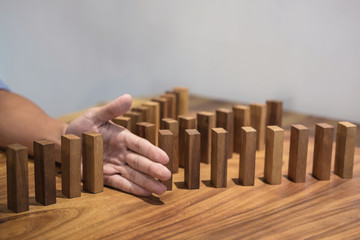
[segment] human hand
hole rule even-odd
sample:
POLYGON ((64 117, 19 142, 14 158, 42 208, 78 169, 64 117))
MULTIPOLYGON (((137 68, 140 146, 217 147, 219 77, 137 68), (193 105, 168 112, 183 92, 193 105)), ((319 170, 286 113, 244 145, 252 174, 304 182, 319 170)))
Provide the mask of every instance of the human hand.
POLYGON ((162 194, 166 191, 166 187, 156 179, 165 181, 170 178, 171 173, 163 164, 167 163, 169 159, 166 153, 146 140, 135 135, 128 130, 109 121, 122 115, 131 108, 132 99, 130 95, 124 95, 101 107, 91 108, 70 123, 66 130, 66 134, 74 134, 81 137, 83 132, 90 131, 102 134, 104 146, 103 160, 104 184, 136 195, 147 196, 153 193, 162 194))

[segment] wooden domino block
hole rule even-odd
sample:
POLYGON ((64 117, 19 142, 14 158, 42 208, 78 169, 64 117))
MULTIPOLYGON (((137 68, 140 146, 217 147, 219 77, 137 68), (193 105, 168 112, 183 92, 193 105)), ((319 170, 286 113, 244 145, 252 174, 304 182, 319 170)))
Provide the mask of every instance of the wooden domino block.
POLYGON ((216 127, 220 128, 224 128, 228 133, 228 141, 227 157, 230 158, 231 158, 233 153, 233 149, 234 143, 233 142, 234 136, 233 138, 234 130, 234 116, 232 110, 228 109, 221 108, 216 110, 216 127))
POLYGON ((176 108, 177 103, 176 100, 176 95, 172 93, 168 93, 166 94, 161 95, 161 99, 162 98, 168 99, 167 100, 168 105, 167 103, 168 108, 167 113, 168 111, 168 117, 174 119, 178 118, 177 117, 176 108))
POLYGON ((284 130, 277 126, 267 126, 266 131, 266 141, 265 158, 264 175, 264 179, 268 184, 274 185, 281 184, 282 169, 283 149, 284 130))
POLYGON ((264 104, 250 104, 250 116, 251 126, 256 130, 258 135, 257 138, 257 150, 263 150, 265 145, 265 135, 266 115, 266 105, 264 104))
POLYGON ((7 204, 9 209, 17 213, 27 211, 29 210, 29 195, 28 172, 28 150, 25 146, 18 144, 12 144, 7 146, 6 153, 6 160, 7 182, 7 204))
POLYGON ((129 111, 122 116, 127 117, 129 117, 131 120, 131 127, 130 131, 135 134, 136 134, 136 125, 138 122, 142 122, 142 114, 138 112, 135 112, 129 111))
POLYGON ((234 152, 236 153, 240 153, 241 143, 241 137, 242 127, 246 126, 250 126, 250 110, 249 106, 237 105, 233 106, 234 118, 234 141, 233 139, 234 145, 234 152))
POLYGON ((150 122, 149 117, 149 108, 144 106, 136 106, 138 107, 133 107, 132 110, 134 112, 138 112, 142 114, 142 121, 145 122, 150 122))
POLYGON ((283 107, 283 103, 282 101, 272 100, 268 100, 267 102, 266 100, 267 117, 266 122, 266 126, 272 125, 276 125, 280 127, 282 126, 282 117, 283 107))
POLYGON ((228 133, 225 129, 221 128, 212 128, 211 141, 211 182, 214 187, 218 188, 222 188, 227 187, 227 149, 228 133))
POLYGON ((155 145, 156 143, 156 131, 155 124, 146 122, 141 122, 136 124, 137 128, 137 135, 141 137, 146 139, 147 140, 151 143, 155 145))
MULTIPOLYGON (((165 165, 173 174, 173 168, 172 170, 173 164, 173 141, 174 137, 172 132, 169 130, 159 130, 159 148, 160 148, 168 155, 169 159, 169 162, 165 165)), ((170 179, 166 181, 162 181, 162 183, 166 186, 168 191, 171 191, 172 189, 172 174, 170 179)))
POLYGON ((35 197, 37 201, 44 205, 50 205, 56 203, 56 181, 55 176, 56 178, 55 165, 55 144, 48 140, 40 140, 38 141, 34 141, 34 151, 35 185, 35 197))
POLYGON ((291 126, 290 149, 289 155, 288 178, 296 183, 305 182, 306 175, 307 155, 308 151, 308 147, 309 129, 302 125, 293 125, 291 126))
POLYGON ((201 162, 208 164, 211 162, 211 139, 212 128, 215 128, 215 114, 210 112, 200 112, 198 113, 197 114, 197 129, 200 133, 201 137, 201 162))
POLYGON ((131 131, 132 124, 131 119, 132 118, 128 117, 121 116, 119 117, 118 117, 112 120, 113 123, 114 121, 114 123, 127 129, 130 131, 131 131))
MULTIPOLYGON (((149 108, 149 117, 148 122, 156 124, 155 125, 156 131, 157 133, 160 127, 160 104, 157 102, 147 101, 149 102, 146 102, 142 105, 149 108)), ((156 134, 156 146, 158 141, 158 136, 156 134)))
POLYGON ((189 104, 189 93, 188 88, 184 87, 176 87, 172 90, 175 92, 177 92, 179 93, 178 110, 178 115, 184 115, 188 114, 189 104))
POLYGON ((185 161, 184 148, 185 150, 185 130, 188 129, 196 129, 196 118, 191 116, 179 116, 179 159, 179 165, 180 167, 184 167, 185 161))
POLYGON ((81 139, 73 134, 68 134, 61 136, 61 156, 62 188, 62 192, 66 197, 70 198, 81 197, 81 139))
POLYGON ((184 174, 185 186, 189 189, 199 189, 200 185, 200 133, 195 129, 188 129, 186 130, 185 131, 185 150, 184 148, 185 156, 185 161, 184 174))
POLYGON ((176 98, 175 114, 175 118, 173 119, 177 119, 179 115, 179 111, 180 99, 180 94, 179 92, 171 91, 166 91, 166 94, 171 94, 175 96, 176 98))
POLYGON ((240 137, 241 135, 241 142, 242 142, 240 150, 240 154, 239 175, 239 183, 245 186, 254 186, 255 172, 256 150, 256 143, 257 133, 255 129, 251 127, 242 127, 240 137))
POLYGON ((101 134, 90 132, 84 132, 82 135, 82 141, 83 163, 83 186, 86 191, 93 193, 98 193, 103 191, 103 139, 101 134))
POLYGON ((164 118, 161 122, 161 129, 167 129, 171 131, 173 135, 173 152, 172 156, 173 156, 172 160, 173 164, 172 169, 172 173, 176 173, 178 172, 179 164, 179 124, 177 120, 172 119, 168 118, 164 118))
POLYGON ((334 173, 342 178, 352 178, 353 174, 353 169, 354 159, 356 140, 356 132, 357 128, 354 124, 347 122, 339 122, 337 125, 336 147, 335 156, 335 162, 334 173))
POLYGON ((329 180, 330 178, 331 164, 332 150, 334 130, 334 127, 328 124, 324 123, 316 124, 315 131, 314 157, 313 160, 313 175, 316 179, 321 180, 329 180))
POLYGON ((159 104, 160 110, 159 115, 160 113, 159 119, 165 118, 169 117, 168 110, 168 102, 167 98, 166 98, 158 97, 160 98, 156 98, 152 99, 152 101, 160 103, 159 104))

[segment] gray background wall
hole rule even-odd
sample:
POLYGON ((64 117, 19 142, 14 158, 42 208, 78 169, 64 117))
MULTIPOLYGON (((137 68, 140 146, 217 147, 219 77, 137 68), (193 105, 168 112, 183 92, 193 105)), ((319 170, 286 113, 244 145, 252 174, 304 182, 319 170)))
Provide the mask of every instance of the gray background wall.
POLYGON ((32 99, 51 115, 56 116, 86 108, 100 101, 113 99, 124 93, 140 96, 160 93, 177 85, 189 86, 190 93, 242 102, 262 102, 271 98, 284 100, 285 108, 290 110, 356 122, 360 122, 360 10, 360 1, 325 0, 321 1, 227 1, 195 0, 167 1, 94 1, 0 0, 0 76, 14 91, 32 99))

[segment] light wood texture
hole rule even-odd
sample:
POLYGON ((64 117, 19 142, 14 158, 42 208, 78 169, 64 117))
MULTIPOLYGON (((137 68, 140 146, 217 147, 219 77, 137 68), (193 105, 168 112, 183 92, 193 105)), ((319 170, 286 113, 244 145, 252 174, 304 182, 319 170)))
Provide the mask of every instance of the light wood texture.
POLYGON ((82 134, 83 170, 83 186, 85 190, 91 193, 99 193, 103 191, 103 139, 101 134, 90 132, 85 132, 82 134))
POLYGON ((149 117, 149 108, 144 106, 136 106, 138 107, 133 107, 132 110, 134 112, 138 112, 142 114, 142 121, 145 122, 150 122, 149 117))
POLYGON ((130 117, 127 117, 122 116, 118 117, 112 120, 113 123, 114 121, 114 123, 127 129, 130 131, 132 130, 132 121, 130 117))
MULTIPOLYGON (((149 117, 148 122, 156 124, 155 125, 156 131, 157 133, 160 128, 160 105, 158 102, 146 101, 148 102, 144 102, 143 105, 144 106, 149 108, 149 117)), ((158 137, 156 134, 156 146, 158 142, 158 137)))
MULTIPOLYGON (((173 168, 172 170, 173 162, 173 141, 174 137, 172 132, 169 130, 159 130, 158 135, 159 133, 159 148, 160 148, 168 155, 169 159, 169 162, 165 165, 173 174, 173 168)), ((171 192, 173 183, 172 178, 172 174, 170 179, 166 181, 162 181, 162 182, 166 187, 169 192, 170 190, 171 192)))
POLYGON ((298 124, 296 125, 292 125, 291 130, 290 144, 289 157, 289 162, 288 175, 289 179, 297 183, 305 182, 306 176, 305 177, 306 172, 307 158, 308 151, 308 147, 309 129, 302 125, 298 124))
POLYGON ((177 117, 177 111, 176 113, 177 107, 176 94, 172 93, 169 93, 161 95, 161 98, 163 98, 167 99, 167 103, 168 109, 167 108, 168 117, 174 119, 178 118, 177 117))
POLYGON ((185 156, 184 179, 184 183, 187 188, 190 189, 199 189, 200 185, 200 133, 195 129, 188 129, 186 130, 185 131, 185 144, 184 148, 185 156))
POLYGON ((160 128, 163 129, 167 129, 171 131, 173 135, 173 145, 172 164, 173 162, 172 171, 173 173, 177 173, 179 168, 179 124, 177 120, 172 119, 168 118, 163 118, 165 119, 162 119, 160 128))
POLYGON ((272 125, 276 125, 277 126, 282 127, 282 117, 283 107, 283 103, 282 101, 274 100, 268 100, 266 101, 267 117, 266 122, 266 126, 272 125))
POLYGON ((264 179, 268 184, 274 185, 281 184, 282 172, 283 147, 284 133, 283 129, 277 126, 267 126, 266 131, 266 143, 265 156, 264 179))
MULTIPOLYGON (((7 205, 9 209, 17 213, 23 212, 29 210, 29 194, 28 171, 28 150, 25 146, 18 144, 12 144, 7 146, 6 152, 6 156, 7 188, 7 205)), ((0 191, 4 190, 0 187, 0 191)))
POLYGON ((68 134, 61 137, 61 166, 62 192, 66 197, 70 198, 81 197, 81 138, 78 137, 72 134, 68 134))
POLYGON ((264 104, 259 104, 253 103, 255 104, 250 104, 251 124, 252 127, 256 130, 258 135, 257 138, 257 150, 263 150, 265 145, 265 135, 266 115, 266 105, 264 104))
POLYGON ((38 141, 34 141, 34 157, 35 179, 35 197, 38 202, 44 205, 50 205, 56 203, 56 192, 55 169, 55 144, 48 140, 40 140, 38 141))
POLYGON ((227 187, 227 149, 228 133, 225 129, 221 128, 212 128, 211 141, 211 182, 214 187, 219 188, 223 188, 227 187))
POLYGON ((239 182, 241 185, 248 186, 253 186, 255 182, 255 172, 256 150, 256 141, 257 133, 255 129, 251 127, 242 127, 241 130, 241 136, 240 134, 242 144, 241 145, 240 153, 239 174, 239 182))
POLYGON ((137 132, 137 135, 147 140, 151 143, 155 145, 156 143, 156 129, 155 124, 146 122, 141 122, 136 124, 137 129, 136 134, 137 132))
POLYGON ((328 124, 324 123, 316 124, 315 133, 315 137, 313 161, 313 175, 316 179, 321 180, 329 180, 330 178, 332 152, 333 141, 334 127, 328 124))
POLYGON ((139 112, 127 111, 129 112, 127 112, 122 116, 127 117, 128 117, 132 120, 130 120, 131 124, 131 128, 130 131, 135 134, 137 129, 136 125, 138 122, 142 122, 142 114, 139 112))
POLYGON ((185 130, 188 129, 196 129, 196 118, 191 116, 179 116, 178 120, 179 122, 179 167, 184 167, 185 163, 185 151, 180 151, 185 149, 185 130))
POLYGON ((234 142, 233 143, 234 135, 234 117, 233 113, 231 109, 220 108, 216 110, 216 127, 219 128, 224 128, 228 133, 227 138, 228 136, 227 145, 227 158, 232 158, 234 142))
POLYGON ((249 106, 241 105, 235 105, 234 107, 233 105, 234 121, 234 138, 233 143, 234 141, 234 147, 233 151, 238 154, 240 153, 241 145, 241 137, 242 127, 248 126, 252 125, 250 123, 250 110, 249 106))
POLYGON ((189 92, 188 88, 184 87, 176 87, 172 90, 175 92, 179 93, 178 110, 178 115, 187 115, 189 110, 189 92))
POLYGON ((197 129, 200 133, 201 137, 201 162, 209 164, 211 161, 211 139, 212 128, 215 128, 215 114, 210 112, 198 112, 197 115, 197 129))
POLYGON ((353 169, 355 149, 356 140, 356 136, 357 126, 349 122, 339 122, 337 125, 336 147, 335 156, 335 162, 334 173, 343 178, 347 179, 352 178, 353 174, 353 169))
POLYGON ((168 99, 166 98, 158 97, 160 98, 156 98, 152 99, 152 101, 160 103, 159 104, 159 114, 160 114, 159 116, 160 122, 162 118, 166 118, 169 117, 168 110, 168 99))

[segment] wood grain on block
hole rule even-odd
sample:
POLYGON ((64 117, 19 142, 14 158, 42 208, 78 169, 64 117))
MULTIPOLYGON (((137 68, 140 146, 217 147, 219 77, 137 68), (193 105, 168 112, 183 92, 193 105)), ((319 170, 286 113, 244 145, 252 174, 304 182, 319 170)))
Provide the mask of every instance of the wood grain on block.
POLYGON ((185 130, 185 150, 184 148, 185 156, 184 178, 185 186, 189 189, 199 189, 200 185, 200 133, 195 129, 189 129, 185 130))
POLYGON ((189 104, 189 93, 188 88, 184 87, 176 87, 172 90, 175 92, 178 92, 179 94, 179 100, 178 105, 179 103, 178 115, 184 115, 188 114, 189 104))
POLYGON ((196 129, 196 118, 191 116, 179 116, 178 120, 179 122, 179 165, 180 167, 184 167, 185 161, 184 151, 185 147, 185 130, 188 129, 196 129))
POLYGON ((112 120, 113 123, 114 121, 114 123, 127 129, 130 131, 131 131, 132 121, 131 123, 131 118, 129 117, 119 116, 121 117, 118 117, 112 120))
MULTIPOLYGON (((148 102, 143 103, 143 107, 144 106, 149 108, 149 117, 148 122, 156 124, 155 125, 156 131, 157 133, 160 127, 160 104, 157 102, 148 101, 148 102)), ((156 146, 158 141, 158 136, 156 134, 156 146)))
POLYGON ((152 101, 160 103, 159 104, 159 119, 165 118, 169 117, 168 112, 168 99, 166 98, 158 97, 160 98, 156 98, 152 99, 152 101))
POLYGON ((155 124, 146 122, 141 122, 136 124, 137 128, 137 135, 147 140, 154 145, 156 144, 156 131, 155 124))
POLYGON ((308 151, 308 147, 309 129, 302 125, 291 125, 290 148, 289 155, 288 178, 296 183, 305 182, 306 175, 307 155, 308 151))
POLYGON ((264 176, 264 180, 268 183, 272 185, 281 184, 282 170, 283 149, 284 131, 283 129, 277 126, 267 126, 266 131, 266 142, 265 157, 264 176))
POLYGON ((44 205, 50 205, 56 203, 56 181, 55 176, 56 178, 55 167, 55 144, 48 140, 40 140, 38 141, 34 141, 34 151, 35 185, 35 197, 37 201, 44 205))
POLYGON ((82 135, 82 141, 83 163, 83 186, 86 191, 93 193, 98 193, 103 191, 103 139, 101 134, 90 132, 84 132, 82 135))
POLYGON ((201 137, 201 162, 208 164, 211 162, 211 140, 212 128, 215 128, 215 114, 210 112, 200 112, 198 113, 197 114, 197 129, 200 133, 201 137))
POLYGON ((234 136, 233 138, 234 130, 234 118, 233 111, 230 109, 220 108, 216 110, 216 127, 219 128, 224 128, 228 133, 227 138, 228 136, 227 146, 228 144, 227 153, 227 158, 231 158, 233 153, 233 148, 234 144, 233 142, 234 136))
POLYGON ((138 107, 133 107, 132 110, 134 112, 140 112, 142 115, 142 121, 145 122, 150 122, 149 117, 149 108, 144 106, 136 106, 138 107))
POLYGON ((353 174, 354 157, 355 153, 356 140, 356 136, 357 126, 351 123, 347 122, 339 122, 337 125, 336 147, 335 156, 335 160, 334 173, 342 178, 352 178, 353 174))
POLYGON ((251 127, 242 127, 240 137, 241 135, 241 142, 242 142, 240 150, 240 154, 239 175, 239 183, 245 186, 254 186, 255 172, 256 149, 256 143, 257 133, 255 129, 251 127))
POLYGON ((234 147, 234 152, 239 154, 240 153, 241 145, 241 137, 242 127, 249 126, 250 126, 250 110, 249 106, 238 105, 234 105, 236 106, 233 106, 234 118, 234 141, 233 139, 234 147))
POLYGON ((316 179, 321 180, 329 180, 330 178, 331 167, 332 147, 333 143, 334 127, 328 124, 324 123, 320 123, 315 125, 315 141, 314 146, 313 169, 313 175, 316 179))
POLYGON ((27 211, 29 210, 29 194, 28 171, 28 150, 25 146, 18 144, 12 144, 7 146, 6 151, 6 161, 7 183, 7 205, 9 209, 17 213, 27 211))
POLYGON ((161 95, 161 98, 163 98, 167 99, 167 103, 168 109, 167 111, 169 119, 170 118, 176 119, 177 118, 176 107, 177 104, 176 99, 176 95, 172 93, 169 93, 161 95))
POLYGON ((177 120, 172 119, 168 118, 164 118, 161 122, 161 129, 167 129, 171 131, 173 135, 173 152, 172 156, 173 156, 172 160, 173 164, 172 171, 173 173, 177 173, 178 172, 179 164, 179 124, 177 120))
POLYGON ((211 182, 214 187, 218 188, 222 188, 227 187, 227 143, 228 139, 227 135, 228 133, 225 129, 221 128, 212 128, 211 141, 211 182))
POLYGON ((131 120, 131 130, 130 130, 132 133, 136 134, 136 125, 138 122, 142 122, 142 114, 139 112, 127 111, 129 112, 127 112, 122 116, 127 117, 129 117, 131 120))
POLYGON ((266 115, 266 105, 264 104, 250 104, 250 116, 251 126, 256 130, 258 135, 257 138, 257 150, 263 150, 265 145, 265 135, 266 115))
POLYGON ((282 119, 283 107, 283 103, 282 101, 274 100, 268 100, 267 102, 266 100, 267 112, 266 126, 272 125, 276 125, 280 127, 282 126, 282 119))
MULTIPOLYGON (((174 137, 173 133, 169 130, 165 129, 167 130, 159 130, 159 148, 160 148, 167 154, 169 158, 169 162, 165 165, 171 172, 173 175, 173 168, 172 170, 173 164, 173 141, 174 137)), ((172 174, 170 179, 166 181, 162 181, 162 183, 166 186, 168 191, 171 191, 172 189, 172 174)))

